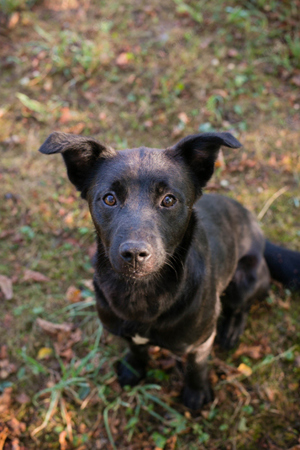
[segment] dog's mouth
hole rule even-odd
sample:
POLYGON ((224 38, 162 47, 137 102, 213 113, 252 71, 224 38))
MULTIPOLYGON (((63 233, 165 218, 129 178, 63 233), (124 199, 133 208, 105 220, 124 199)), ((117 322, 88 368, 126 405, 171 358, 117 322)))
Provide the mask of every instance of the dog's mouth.
POLYGON ((150 271, 132 270, 125 270, 127 271, 121 270, 123 271, 118 271, 116 272, 124 278, 134 280, 144 280, 153 276, 155 272, 154 271, 150 271))

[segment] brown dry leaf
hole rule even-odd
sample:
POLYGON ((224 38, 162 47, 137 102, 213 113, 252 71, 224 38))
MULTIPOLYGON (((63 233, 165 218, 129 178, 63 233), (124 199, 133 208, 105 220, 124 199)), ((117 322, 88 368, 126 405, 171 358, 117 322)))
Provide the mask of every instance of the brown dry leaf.
POLYGON ((20 447, 20 442, 18 438, 13 438, 12 442, 11 443, 11 450, 20 450, 24 449, 24 446, 20 447))
POLYGON ((11 363, 10 363, 8 359, 2 359, 4 360, 0 360, 0 379, 4 379, 8 377, 11 374, 15 372, 16 372, 16 368, 15 364, 11 363))
POLYGON ((14 417, 12 419, 8 421, 8 425, 13 431, 14 435, 16 435, 18 436, 26 430, 26 424, 23 422, 21 422, 14 417))
POLYGON ((208 37, 208 38, 203 39, 200 44, 200 46, 202 49, 206 49, 213 41, 213 38, 212 37, 208 37))
POLYGON ((72 119, 72 117, 70 109, 67 107, 63 107, 61 110, 61 115, 59 121, 59 122, 63 124, 71 121, 72 119))
MULTIPOLYGON (((13 230, 5 230, 1 232, 0 235, 0 239, 3 239, 10 236, 14 234, 15 231, 13 230)), ((0 119, 1 117, 1 111, 0 113, 0 119)))
POLYGON ((246 344, 242 343, 241 343, 238 348, 235 352, 233 356, 234 359, 237 359, 239 356, 244 355, 248 356, 253 359, 259 359, 265 354, 261 345, 253 346, 247 346, 246 344))
POLYGON ((23 282, 24 281, 46 282, 51 280, 46 276, 39 272, 26 269, 24 272, 23 282))
POLYGON ((270 402, 273 402, 275 398, 276 391, 267 386, 265 386, 264 389, 265 392, 267 397, 270 402))
POLYGON ((214 89, 213 92, 213 94, 218 95, 224 98, 227 98, 228 96, 228 92, 222 89, 214 89))
POLYGON ((59 439, 60 449, 62 450, 66 450, 68 447, 68 445, 66 441, 67 434, 66 430, 63 430, 59 435, 59 439))
POLYGON ((69 348, 65 350, 61 350, 60 346, 55 344, 54 345, 58 354, 62 357, 67 361, 72 361, 70 360, 74 357, 74 353, 72 349, 70 348, 69 348))
POLYGON ((97 246, 96 242, 92 244, 88 247, 88 254, 91 259, 94 257, 97 250, 97 246))
POLYGON ((74 344, 80 341, 82 337, 82 333, 80 329, 76 329, 73 333, 69 333, 67 334, 63 332, 59 332, 56 337, 57 337, 57 342, 54 343, 54 347, 56 352, 67 360, 71 360, 74 355, 73 352, 71 348, 74 344))
POLYGON ((10 300, 13 298, 13 294, 12 283, 11 279, 6 276, 2 275, 0 275, 0 288, 3 293, 6 300, 10 300))
MULTIPOLYGON (((4 425, 3 430, 1 426, 0 431, 0 450, 2 450, 4 446, 7 436, 8 438, 9 432, 8 428, 4 425)), ((1 409, 1 404, 0 407, 1 409)))
POLYGON ((172 137, 175 138, 179 136, 183 133, 183 129, 181 127, 177 126, 175 126, 172 131, 172 137))
POLYGON ((82 280, 82 284, 89 289, 89 290, 94 291, 94 286, 93 279, 89 279, 85 280, 82 280))
POLYGON ((64 222, 68 225, 72 225, 74 222, 74 217, 73 212, 69 212, 64 218, 64 222))
POLYGON ((176 363, 175 359, 171 358, 168 359, 159 361, 160 365, 163 370, 167 370, 171 368, 175 367, 176 363))
POLYGON ((165 450, 175 450, 177 440, 177 436, 175 435, 172 436, 168 439, 166 443, 165 450))
POLYGON ((220 168, 224 169, 225 167, 225 162, 224 155, 222 150, 220 150, 218 156, 217 161, 216 159, 215 166, 216 168, 220 168))
POLYGON ((230 48, 232 49, 229 49, 227 53, 229 57, 233 57, 232 58, 236 57, 239 53, 235 48, 230 48))
POLYGON ((16 398, 16 401, 21 404, 25 404, 30 402, 30 399, 28 395, 23 392, 24 393, 19 394, 16 398))
POLYGON ((78 0, 62 0, 64 1, 58 0, 46 0, 45 4, 45 8, 55 11, 66 11, 72 9, 76 10, 75 9, 79 8, 80 4, 79 4, 78 0))
POLYGON ((127 52, 122 52, 116 59, 116 64, 120 66, 124 66, 127 65, 129 61, 128 54, 127 52))
POLYGON ((81 122, 80 122, 75 125, 71 127, 69 127, 66 131, 66 132, 76 134, 80 134, 83 130, 85 127, 85 123, 81 122))
POLYGON ((9 313, 6 313, 3 320, 3 324, 4 328, 9 329, 12 324, 13 320, 13 316, 9 313))
POLYGON ((153 125, 153 121, 152 120, 148 120, 144 122, 144 126, 147 128, 151 128, 153 125))
MULTIPOLYGON (((12 387, 9 387, 5 388, 3 393, 0 397, 0 414, 2 414, 8 411, 9 408, 11 403, 12 387)), ((0 447, 1 449, 1 445, 0 447)))
POLYGON ((36 322, 37 324, 42 330, 51 335, 57 335, 60 333, 70 334, 73 328, 73 325, 68 323, 56 324, 37 317, 36 322))
POLYGON ((189 119, 186 113, 184 112, 182 112, 178 114, 178 116, 179 120, 185 124, 187 124, 189 121, 189 119))
POLYGON ((66 296, 67 300, 71 303, 77 303, 77 302, 81 301, 81 290, 75 287, 75 286, 71 286, 67 289, 66 296))
POLYGON ((296 75, 298 76, 294 76, 291 80, 292 83, 297 86, 300 87, 300 75, 296 75))
POLYGON ((8 357, 7 349, 7 345, 2 345, 0 349, 0 359, 7 359, 8 357))
POLYGON ((10 16, 7 27, 11 30, 12 29, 16 26, 19 21, 20 15, 18 12, 15 12, 10 16))

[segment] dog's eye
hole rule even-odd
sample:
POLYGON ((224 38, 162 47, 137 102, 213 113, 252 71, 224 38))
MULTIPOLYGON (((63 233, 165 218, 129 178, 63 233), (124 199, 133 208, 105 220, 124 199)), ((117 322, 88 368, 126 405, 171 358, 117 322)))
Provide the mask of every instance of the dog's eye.
POLYGON ((114 206, 116 203, 116 199, 114 195, 110 193, 108 194, 106 194, 103 198, 104 203, 109 206, 114 206))
POLYGON ((175 204, 177 200, 176 199, 173 195, 169 195, 165 196, 161 203, 162 206, 165 207, 171 207, 175 204))

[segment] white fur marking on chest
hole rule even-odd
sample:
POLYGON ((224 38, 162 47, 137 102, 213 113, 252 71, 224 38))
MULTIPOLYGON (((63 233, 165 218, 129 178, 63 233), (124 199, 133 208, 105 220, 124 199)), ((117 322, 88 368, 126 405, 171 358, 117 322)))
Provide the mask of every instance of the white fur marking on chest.
POLYGON ((142 345, 148 343, 149 341, 149 339, 141 336, 137 334, 133 337, 132 338, 133 342, 138 345, 142 345))

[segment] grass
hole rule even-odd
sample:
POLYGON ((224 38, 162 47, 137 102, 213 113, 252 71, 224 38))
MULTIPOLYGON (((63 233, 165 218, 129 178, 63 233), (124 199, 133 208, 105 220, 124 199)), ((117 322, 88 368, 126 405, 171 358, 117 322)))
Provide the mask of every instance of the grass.
POLYGON ((1 35, 0 144, 1 148, 0 273, 12 280, 14 297, 8 301, 0 294, 0 416, 0 448, 57 449, 121 448, 136 449, 287 449, 299 444, 299 316, 300 310, 299 295, 274 285, 267 301, 254 306, 238 351, 222 352, 216 347, 211 360, 211 380, 215 390, 215 400, 198 415, 192 414, 181 405, 182 375, 173 356, 164 350, 152 347, 147 380, 139 386, 121 391, 116 379, 116 363, 125 352, 124 344, 101 329, 96 315, 90 282, 93 274, 91 259, 94 249, 94 233, 87 207, 68 182, 62 160, 37 154, 38 147, 52 130, 94 135, 117 149, 136 146, 165 147, 188 134, 217 130, 229 130, 245 145, 239 150, 225 150, 207 190, 220 192, 242 201, 257 217, 262 210, 261 226, 269 239, 299 250, 300 197, 299 117, 299 27, 297 17, 299 2, 231 1, 225 5, 220 1, 169 0, 142 5, 126 0, 118 2, 91 1, 81 6, 74 0, 63 2, 40 2, 6 1, 0 3, 8 27, 1 35), (41 329, 38 318, 65 326, 67 331, 50 335, 41 329), (46 275, 48 282, 23 278, 27 269, 46 275), (248 375, 236 371, 241 363, 247 367, 248 375), (13 13, 18 13, 18 22, 10 22, 13 13), (77 303, 69 292, 77 292, 77 303))

